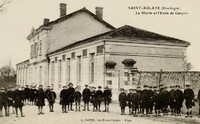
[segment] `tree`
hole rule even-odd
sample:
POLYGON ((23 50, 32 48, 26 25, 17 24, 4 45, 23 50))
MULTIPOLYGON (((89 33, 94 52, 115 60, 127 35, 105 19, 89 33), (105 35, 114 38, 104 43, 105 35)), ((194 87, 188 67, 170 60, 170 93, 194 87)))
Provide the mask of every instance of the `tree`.
POLYGON ((0 0, 0 12, 1 12, 6 8, 4 7, 12 1, 13 0, 0 0))
POLYGON ((9 65, 6 65, 0 68, 0 86, 2 86, 7 87, 16 85, 16 73, 15 69, 11 66, 10 67, 10 63, 9 65))

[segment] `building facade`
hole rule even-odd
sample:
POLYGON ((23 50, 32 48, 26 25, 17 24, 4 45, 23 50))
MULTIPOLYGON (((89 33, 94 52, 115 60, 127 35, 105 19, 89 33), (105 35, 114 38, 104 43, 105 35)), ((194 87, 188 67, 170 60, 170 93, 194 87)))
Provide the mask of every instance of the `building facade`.
POLYGON ((137 70, 142 71, 157 71, 161 70, 168 71, 184 71, 186 52, 187 48, 190 44, 188 42, 158 34, 126 25, 119 28, 114 27, 103 20, 103 8, 99 7, 96 7, 96 14, 94 14, 85 8, 81 9, 69 14, 66 14, 66 4, 60 4, 60 16, 57 20, 51 21, 48 19, 44 19, 44 23, 38 29, 33 29, 27 38, 30 43, 30 57, 27 61, 17 64, 17 84, 22 85, 37 85, 52 86, 55 90, 59 90, 70 82, 83 89, 85 84, 89 84, 89 86, 103 86, 101 87, 109 86, 115 95, 121 87, 128 88, 137 85, 137 70))

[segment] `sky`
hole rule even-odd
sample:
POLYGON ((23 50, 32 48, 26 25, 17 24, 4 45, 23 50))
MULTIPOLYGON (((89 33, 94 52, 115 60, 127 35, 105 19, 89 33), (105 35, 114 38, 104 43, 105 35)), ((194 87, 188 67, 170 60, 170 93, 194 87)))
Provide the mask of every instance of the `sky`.
MULTIPOLYGON (((42 24, 44 18, 48 18, 53 21, 59 17, 59 3, 67 3, 67 14, 75 11, 84 7, 85 7, 92 12, 95 13, 95 7, 98 6, 103 7, 103 17, 105 21, 116 27, 120 27, 124 25, 130 25, 139 28, 154 32, 165 35, 173 37, 187 41, 191 43, 187 50, 187 61, 191 63, 194 71, 200 71, 200 56, 199 52, 200 46, 199 36, 200 24, 200 0, 13 0, 10 4, 5 7, 4 11, 0 13, 0 67, 9 63, 9 59, 15 68, 15 64, 28 59, 30 56, 30 49, 29 42, 26 38, 29 34, 32 28, 32 27, 37 28, 42 24), (164 10, 161 12, 168 12, 173 11, 184 12, 189 13, 184 15, 137 15, 135 11, 139 12, 142 10, 128 9, 130 7, 139 7, 147 6, 154 7, 152 6, 180 8, 176 11, 170 10, 164 10)), ((155 12, 159 10, 144 10, 146 11, 155 12)))

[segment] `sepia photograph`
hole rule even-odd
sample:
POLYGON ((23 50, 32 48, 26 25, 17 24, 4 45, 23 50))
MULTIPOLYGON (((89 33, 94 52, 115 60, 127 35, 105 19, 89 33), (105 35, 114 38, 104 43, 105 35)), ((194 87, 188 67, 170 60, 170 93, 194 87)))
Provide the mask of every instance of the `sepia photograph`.
POLYGON ((0 0, 0 108, 0 124, 112 124, 116 123, 121 124, 200 124, 200 44, 199 40, 200 22, 200 0, 194 0, 125 0, 26 0, 0 0))

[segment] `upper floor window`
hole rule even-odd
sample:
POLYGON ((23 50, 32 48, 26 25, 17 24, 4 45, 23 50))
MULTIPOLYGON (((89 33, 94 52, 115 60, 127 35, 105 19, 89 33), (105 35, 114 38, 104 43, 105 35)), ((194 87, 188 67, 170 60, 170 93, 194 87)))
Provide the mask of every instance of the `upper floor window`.
POLYGON ((57 62, 57 57, 55 57, 55 62, 57 62))
POLYGON ((62 60, 65 61, 66 56, 64 55, 62 55, 62 60))
POLYGON ((83 52, 83 57, 87 57, 87 49, 84 49, 83 52))
POLYGON ((71 54, 71 58, 74 59, 75 57, 75 52, 72 52, 71 54))
POLYGON ((97 54, 99 54, 103 53, 104 45, 99 45, 101 46, 97 46, 97 54))

